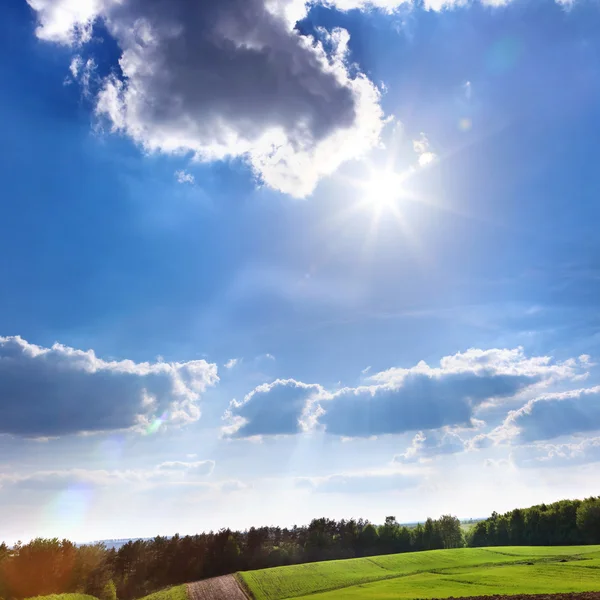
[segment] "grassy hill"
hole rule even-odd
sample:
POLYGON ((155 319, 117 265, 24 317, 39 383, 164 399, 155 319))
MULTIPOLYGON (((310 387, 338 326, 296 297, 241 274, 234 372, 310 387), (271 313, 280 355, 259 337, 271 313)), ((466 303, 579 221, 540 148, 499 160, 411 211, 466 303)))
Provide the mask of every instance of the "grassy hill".
POLYGON ((141 600, 188 600, 186 586, 185 584, 167 588, 151 594, 145 597, 141 600))
POLYGON ((344 599, 351 600, 405 598, 436 598, 504 594, 600 591, 600 546, 574 546, 570 547, 505 547, 440 550, 305 564, 239 573, 240 578, 256 600, 280 600, 310 596, 314 600, 329 600, 344 599))
MULTIPOLYGON (((186 585, 181 585, 177 586, 173 586, 159 591, 144 597, 142 600, 188 600, 186 589, 186 585)), ((93 596, 83 594, 71 593, 66 593, 64 594, 58 594, 33 597, 25 600, 99 600, 93 596)))
POLYGON ((26 599, 27 600, 98 600, 93 596, 84 594, 74 593, 66 593, 62 594, 55 594, 43 596, 39 596, 26 599))

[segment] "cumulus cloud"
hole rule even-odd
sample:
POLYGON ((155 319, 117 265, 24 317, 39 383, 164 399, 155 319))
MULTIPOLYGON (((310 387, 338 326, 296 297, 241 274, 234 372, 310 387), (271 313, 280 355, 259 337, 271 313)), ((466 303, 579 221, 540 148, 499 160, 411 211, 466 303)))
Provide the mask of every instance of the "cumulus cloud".
POLYGON ((201 393, 218 382, 217 367, 202 360, 178 363, 137 363, 131 360, 109 361, 98 358, 93 350, 83 351, 56 343, 50 349, 34 345, 18 337, 0 337, 0 433, 32 437, 48 437, 79 433, 125 429, 144 426, 154 421, 181 424, 197 420, 200 416, 198 404, 201 393))
POLYGON ((423 167, 435 161, 438 155, 430 151, 430 146, 429 141, 425 134, 421 133, 419 139, 413 141, 413 148, 418 157, 419 166, 423 167))
POLYGON ((370 472, 364 473, 336 474, 323 477, 300 477, 296 479, 295 484, 297 488, 311 490, 322 493, 371 493, 399 491, 416 487, 421 480, 415 475, 396 472, 370 472))
MULTIPOLYGON (((417 0, 322 0, 323 3, 333 5, 342 10, 376 8, 392 13, 402 6, 413 6, 419 3, 417 0)), ((425 9, 435 11, 449 10, 455 8, 465 6, 476 0, 423 0, 423 5, 425 9)), ((515 0, 480 0, 480 3, 486 6, 497 7, 504 6, 515 0)), ((564 4, 569 5, 576 1, 574 0, 555 0, 557 4, 564 4)))
POLYGON ((573 434, 600 431, 600 386, 543 395, 530 400, 522 407, 515 411, 511 411, 502 425, 491 433, 490 437, 498 441, 514 439, 525 443, 551 439, 573 434))
POLYGON ((590 463, 600 462, 600 437, 595 437, 562 444, 538 444, 515 447, 511 453, 511 461, 516 465, 524 468, 573 466, 590 463))
POLYGON ((480 450, 491 447, 494 443, 494 440, 491 434, 482 433, 475 436, 468 441, 468 446, 470 450, 480 450))
POLYGON ((378 8, 390 13, 396 10, 400 5, 410 5, 412 0, 326 0, 322 3, 334 6, 338 9, 341 10, 365 9, 378 8))
POLYGON ((452 426, 472 426, 473 412, 485 402, 514 396, 536 385, 547 385, 556 380, 577 377, 581 364, 575 360, 558 362, 549 357, 526 357, 522 348, 481 350, 475 349, 442 358, 439 367, 431 367, 423 361, 411 368, 394 368, 371 376, 365 385, 328 391, 318 384, 308 384, 292 380, 280 380, 260 386, 245 397, 243 402, 233 401, 226 416, 228 423, 226 434, 241 437, 294 434, 322 427, 329 433, 345 437, 369 437, 374 435, 393 434, 452 426))
POLYGON ((39 22, 36 32, 37 37, 44 40, 69 45, 85 43, 91 39, 93 23, 101 12, 110 4, 114 4, 114 0, 27 0, 28 4, 38 13, 39 22))
POLYGON ((233 358, 229 360, 224 364, 224 366, 225 368, 230 370, 237 366, 240 361, 241 360, 237 358, 233 358))
POLYGON ((208 161, 244 156, 258 176, 269 186, 298 197, 309 195, 320 178, 335 171, 342 162, 362 156, 377 143, 384 122, 377 87, 363 74, 347 65, 348 34, 345 30, 319 31, 320 41, 294 30, 294 20, 307 14, 305 3, 265 0, 27 0, 38 14, 37 36, 43 39, 72 45, 88 42, 94 21, 101 18, 122 51, 119 71, 106 78, 97 98, 96 114, 106 119, 112 130, 127 134, 147 150, 174 153, 191 153, 198 159, 208 161))
MULTIPOLYGON (((307 15, 309 2, 302 0, 42 0, 26 0, 38 16, 37 36, 43 40, 81 48, 92 38, 94 23, 101 20, 120 48, 119 68, 101 82, 95 101, 97 114, 111 130, 127 135, 148 151, 190 154, 203 161, 243 157, 261 180, 274 189, 299 197, 309 195, 321 178, 334 172, 345 161, 361 158, 377 145, 385 121, 378 88, 356 65, 348 65, 348 31, 317 29, 317 38, 297 32, 295 23, 307 15)), ((402 5, 414 5, 416 0, 319 0, 341 10, 379 8, 391 13, 402 5)), ((425 136, 414 142, 420 166, 425 166, 437 159, 425 136)), ((464 4, 463 0, 425 0, 425 8, 438 10, 464 4)), ((86 91, 92 69, 80 80, 86 91)), ((486 0, 484 4, 503 4, 502 0, 486 0)), ((82 66, 75 63, 71 64, 78 73, 82 66)))
POLYGON ((457 433, 450 431, 430 431, 426 433, 421 431, 416 434, 412 441, 411 445, 404 453, 394 456, 393 462, 406 464, 426 461, 440 455, 445 455, 459 453, 465 451, 467 446, 465 441, 457 433))
POLYGON ((179 170, 175 172, 176 181, 181 184, 188 184, 193 185, 195 182, 195 177, 191 174, 183 170, 179 170))
POLYGON ((246 438, 267 435, 288 435, 302 432, 311 426, 310 415, 308 414, 309 400, 320 396, 326 392, 321 386, 301 383, 291 380, 277 380, 272 383, 259 386, 245 396, 242 402, 233 400, 224 418, 228 421, 228 425, 223 428, 224 434, 234 437, 246 438))

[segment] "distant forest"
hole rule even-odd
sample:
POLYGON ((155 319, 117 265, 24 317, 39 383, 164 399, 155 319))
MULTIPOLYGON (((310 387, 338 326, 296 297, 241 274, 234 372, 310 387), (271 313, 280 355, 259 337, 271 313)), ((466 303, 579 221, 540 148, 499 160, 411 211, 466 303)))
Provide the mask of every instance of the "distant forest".
POLYGON ((568 500, 514 510, 502 515, 497 514, 477 523, 464 535, 459 519, 448 515, 409 527, 398 524, 395 516, 386 517, 384 524, 376 526, 363 519, 337 521, 325 518, 315 519, 307 526, 287 528, 273 527, 251 528, 242 532, 228 529, 190 536, 157 537, 151 540, 130 541, 118 549, 107 549, 101 544, 78 546, 66 540, 37 539, 27 544, 0 545, 0 597, 17 600, 34 596, 68 592, 83 592, 105 600, 128 600, 145 595, 163 587, 240 571, 315 561, 468 546, 600 544, 600 496, 583 500, 568 500))

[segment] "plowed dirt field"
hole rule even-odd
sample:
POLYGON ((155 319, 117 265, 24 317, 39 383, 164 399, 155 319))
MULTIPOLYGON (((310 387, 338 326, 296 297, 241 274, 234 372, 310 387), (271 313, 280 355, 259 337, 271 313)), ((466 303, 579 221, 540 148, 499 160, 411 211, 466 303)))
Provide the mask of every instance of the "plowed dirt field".
POLYGON ((189 600, 248 600, 247 596, 241 588, 233 575, 219 577, 188 584, 188 596, 189 600))

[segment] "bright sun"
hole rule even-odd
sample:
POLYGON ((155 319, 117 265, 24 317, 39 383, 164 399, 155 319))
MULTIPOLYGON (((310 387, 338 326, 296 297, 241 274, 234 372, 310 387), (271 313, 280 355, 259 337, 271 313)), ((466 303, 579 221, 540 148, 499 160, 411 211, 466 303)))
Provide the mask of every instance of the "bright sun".
POLYGON ((367 207, 379 212, 385 209, 396 209, 399 200, 403 194, 403 177, 394 172, 386 170, 377 170, 372 172, 369 178, 362 184, 364 188, 365 192, 362 199, 367 207))

